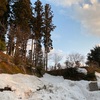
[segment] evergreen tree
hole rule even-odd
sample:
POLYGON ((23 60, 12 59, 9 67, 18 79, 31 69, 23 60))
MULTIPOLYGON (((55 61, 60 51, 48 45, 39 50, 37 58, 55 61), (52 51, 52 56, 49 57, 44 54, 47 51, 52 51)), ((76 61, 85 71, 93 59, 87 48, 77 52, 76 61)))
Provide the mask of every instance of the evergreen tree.
POLYGON ((45 61, 46 71, 47 69, 48 63, 47 65, 48 61, 48 54, 53 47, 52 45, 51 34, 51 30, 52 32, 55 28, 54 24, 52 22, 53 16, 53 12, 51 10, 51 6, 48 4, 46 4, 45 7, 44 20, 44 28, 43 33, 44 31, 44 36, 43 40, 45 49, 45 61))
MULTIPOLYGON (((3 44, 5 44, 5 33, 6 33, 8 37, 7 42, 7 53, 10 55, 14 56, 15 64, 18 64, 22 62, 25 63, 24 61, 26 60, 26 53, 27 41, 30 39, 32 39, 32 49, 30 54, 34 57, 30 56, 31 61, 33 61, 33 65, 37 67, 42 70, 44 61, 43 56, 43 52, 42 48, 44 44, 45 52, 45 60, 46 70, 47 68, 47 63, 48 55, 47 55, 53 47, 52 44, 51 35, 51 31, 53 31, 55 27, 52 23, 53 14, 51 10, 51 8, 49 4, 46 4, 44 8, 43 7, 42 2, 39 0, 37 0, 34 4, 34 9, 31 5, 31 4, 30 0, 0 0, 0 44, 2 44, 2 46, 0 49, 5 47, 3 44), (20 60, 21 58, 22 60, 20 60)), ((2 49, 3 50, 5 49, 2 49)))
POLYGON ((5 37, 4 37, 6 29, 5 28, 5 18, 6 16, 5 15, 7 11, 7 1, 5 0, 0 0, 0 39, 1 41, 5 41, 5 37))
POLYGON ((34 37, 35 35, 34 40, 34 47, 33 60, 35 62, 33 62, 35 66, 41 65, 38 63, 42 61, 38 61, 43 58, 43 57, 39 55, 43 55, 41 54, 42 52, 42 45, 40 44, 42 44, 43 30, 43 15, 44 15, 42 3, 40 0, 38 0, 33 4, 35 5, 34 9, 34 13, 33 26, 33 30, 32 28, 34 35, 35 33, 34 37), (39 58, 40 57, 42 58, 39 58))
POLYGON ((88 63, 89 65, 96 64, 100 67, 100 46, 97 46, 92 49, 91 50, 90 54, 89 52, 87 57, 88 63))
POLYGON ((26 52, 27 42, 30 36, 31 30, 30 26, 30 22, 32 17, 32 9, 30 0, 17 0, 17 2, 16 0, 12 6, 12 9, 14 18, 12 19, 14 19, 13 22, 15 25, 16 30, 15 31, 16 45, 15 52, 15 56, 19 54, 22 59, 22 60, 26 60, 26 52))
POLYGON ((0 51, 5 51, 6 46, 4 42, 0 40, 0 51))
POLYGON ((14 3, 13 8, 13 10, 15 19, 15 23, 18 27, 19 25, 22 31, 26 31, 29 32, 30 31, 30 27, 29 24, 30 26, 30 21, 32 17, 32 9, 30 0, 18 0, 14 3))
POLYGON ((14 18, 14 14, 12 10, 12 8, 14 1, 12 0, 8 0, 7 11, 6 17, 7 21, 7 31, 8 29, 7 36, 8 39, 7 44, 7 54, 8 54, 13 56, 14 54, 15 41, 14 43, 15 36, 15 32, 16 28, 15 30, 14 18))

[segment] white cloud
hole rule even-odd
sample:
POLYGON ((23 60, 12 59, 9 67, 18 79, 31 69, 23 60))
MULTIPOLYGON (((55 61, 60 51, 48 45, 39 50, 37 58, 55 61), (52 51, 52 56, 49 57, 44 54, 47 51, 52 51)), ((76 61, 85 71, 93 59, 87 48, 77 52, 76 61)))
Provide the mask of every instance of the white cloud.
POLYGON ((61 61, 60 62, 62 65, 65 61, 66 57, 66 55, 62 50, 58 49, 54 49, 50 51, 52 52, 49 53, 49 63, 53 65, 54 65, 54 60, 53 59, 55 54, 57 54, 58 57, 62 57, 61 61))
POLYGON ((55 3, 56 5, 65 6, 63 7, 74 5, 72 4, 77 4, 82 1, 84 0, 45 0, 53 3, 55 3))
POLYGON ((65 9, 67 9, 67 7, 72 8, 72 11, 70 17, 75 18, 73 19, 78 20, 87 31, 89 33, 97 35, 100 35, 100 9, 99 11, 100 7, 100 1, 98 0, 47 0, 54 3, 57 5, 64 7, 64 10, 65 11, 66 11, 65 9))
POLYGON ((93 3, 92 1, 92 5, 86 4, 83 5, 83 7, 76 7, 75 12, 78 14, 74 15, 75 18, 80 21, 84 28, 88 30, 89 33, 97 35, 100 35, 100 11, 98 10, 100 7, 100 3, 99 2, 95 2, 93 3))
POLYGON ((64 52, 62 50, 58 49, 59 50, 54 49, 50 51, 52 52, 48 53, 51 55, 56 54, 60 55, 64 55, 64 52))
POLYGON ((97 3, 99 1, 97 0, 90 0, 92 4, 97 3))
POLYGON ((99 47, 100 47, 100 44, 97 44, 94 46, 99 47))
POLYGON ((89 9, 89 4, 86 4, 82 7, 85 9, 89 9))

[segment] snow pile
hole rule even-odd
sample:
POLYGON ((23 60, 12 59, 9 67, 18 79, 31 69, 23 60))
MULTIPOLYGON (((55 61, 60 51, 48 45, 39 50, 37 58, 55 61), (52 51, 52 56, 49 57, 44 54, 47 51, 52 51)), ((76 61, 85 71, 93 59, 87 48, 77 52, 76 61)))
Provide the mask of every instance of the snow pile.
POLYGON ((81 73, 85 73, 83 74, 87 75, 87 70, 83 68, 78 68, 77 71, 81 73))
POLYGON ((95 73, 98 83, 99 89, 100 87, 100 73, 96 72, 95 73))
POLYGON ((26 98, 30 97, 31 93, 36 91, 36 90, 40 88, 38 87, 43 87, 43 85, 44 85, 40 79, 34 76, 25 75, 21 74, 12 75, 4 74, 0 74, 0 89, 3 89, 5 87, 9 87, 13 90, 11 91, 6 91, 0 92, 0 100, 18 100, 20 99, 24 100, 26 99, 29 100, 26 98))
MULTIPOLYGON (((0 94, 0 100, 100 100, 100 91, 94 91, 90 92, 88 88, 89 81, 78 81, 64 80, 63 77, 57 76, 53 76, 46 74, 45 74, 43 78, 39 78, 35 76, 25 75, 20 74, 12 75, 4 74, 0 74, 0 89, 4 89, 4 87, 10 87, 12 91, 1 91, 0 94)), ((100 83, 99 81, 98 83, 100 83)))

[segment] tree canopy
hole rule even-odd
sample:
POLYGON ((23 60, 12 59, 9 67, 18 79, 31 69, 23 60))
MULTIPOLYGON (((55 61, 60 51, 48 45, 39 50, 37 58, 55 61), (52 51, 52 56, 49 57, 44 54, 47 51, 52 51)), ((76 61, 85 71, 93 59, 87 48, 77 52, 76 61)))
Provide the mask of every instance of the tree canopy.
POLYGON ((88 60, 87 64, 91 65, 94 66, 92 65, 100 67, 100 46, 97 46, 90 50, 90 53, 88 53, 87 60, 88 60))
POLYGON ((52 47, 53 49, 51 35, 51 31, 53 31, 55 27, 53 23, 52 22, 53 17, 53 13, 51 9, 51 6, 48 4, 43 5, 41 1, 40 0, 36 0, 36 2, 34 2, 33 7, 30 0, 0 0, 0 47, 1 45, 0 49, 4 47, 3 42, 4 44, 6 43, 6 53, 14 57, 15 63, 15 64, 19 65, 23 64, 26 66, 37 67, 39 68, 40 66, 45 67, 45 65, 47 66, 47 55, 50 51, 52 47), (30 43, 31 47, 32 48, 28 50, 27 48, 28 46, 28 42, 31 38, 32 42, 30 43), (43 48, 45 48, 45 51, 46 57, 43 52, 43 48), (5 40, 5 36, 6 34, 6 38, 5 40), (18 63, 23 62, 20 64, 18 63), (6 39, 6 42, 5 41, 6 39))

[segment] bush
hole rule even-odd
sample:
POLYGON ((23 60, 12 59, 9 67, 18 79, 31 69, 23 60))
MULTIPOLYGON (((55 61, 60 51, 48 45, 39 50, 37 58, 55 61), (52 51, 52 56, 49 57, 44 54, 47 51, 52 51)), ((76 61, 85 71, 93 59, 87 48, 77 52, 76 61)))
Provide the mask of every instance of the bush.
POLYGON ((75 80, 80 80, 84 79, 85 75, 84 73, 79 73, 77 70, 77 68, 67 68, 65 69, 55 70, 47 72, 50 73, 48 74, 59 76, 57 75, 62 76, 66 79, 75 80))
POLYGON ((45 72, 44 68, 41 66, 37 66, 36 69, 37 75, 38 77, 42 77, 45 72))
POLYGON ((0 51, 5 51, 6 46, 4 42, 0 40, 0 51))
POLYGON ((77 80, 85 80, 92 81, 96 81, 95 73, 93 71, 92 73, 88 72, 86 76, 84 73, 82 73, 78 72, 77 69, 78 68, 65 68, 67 69, 62 69, 58 70, 48 71, 47 73, 52 75, 59 76, 57 75, 62 76, 65 78, 63 79, 77 80))
POLYGON ((81 73, 77 71, 77 68, 67 68, 65 72, 64 71, 64 75, 63 75, 65 79, 77 80, 81 80, 84 79, 85 75, 84 73, 81 73))
POLYGON ((85 77, 84 79, 90 81, 96 81, 97 80, 95 74, 96 73, 88 73, 85 77))

